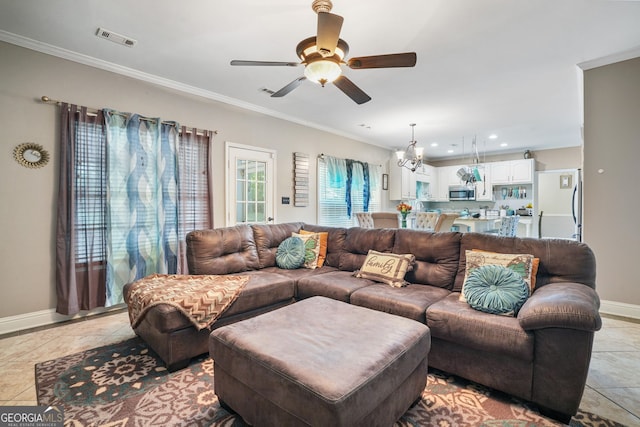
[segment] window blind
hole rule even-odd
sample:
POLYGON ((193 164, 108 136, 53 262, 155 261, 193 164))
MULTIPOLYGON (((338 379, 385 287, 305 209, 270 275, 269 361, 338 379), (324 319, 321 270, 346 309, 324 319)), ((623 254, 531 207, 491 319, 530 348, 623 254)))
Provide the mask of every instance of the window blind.
MULTIPOLYGON (((347 208, 345 200, 346 196, 346 190, 344 185, 336 189, 329 184, 329 177, 327 165, 324 159, 318 158, 317 172, 318 192, 318 199, 317 222, 320 225, 339 227, 350 227, 357 226, 357 221, 354 214, 350 219, 347 215, 347 208)), ((378 167, 370 166, 370 177, 376 174, 376 179, 371 179, 369 208, 369 212, 381 211, 381 191, 380 186, 376 184, 381 181, 379 178, 380 170, 378 167)), ((362 182, 352 185, 351 195, 352 207, 352 213, 363 212, 363 199, 362 182)), ((362 176, 361 173, 353 175, 362 176)))

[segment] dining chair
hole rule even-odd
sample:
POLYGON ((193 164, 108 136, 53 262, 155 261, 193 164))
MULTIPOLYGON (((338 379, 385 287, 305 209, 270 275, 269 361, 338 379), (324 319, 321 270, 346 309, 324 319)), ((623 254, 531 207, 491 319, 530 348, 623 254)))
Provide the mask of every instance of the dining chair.
POLYGON ((359 213, 355 213, 356 218, 358 222, 359 227, 364 228, 374 228, 374 223, 373 221, 372 214, 368 212, 357 212, 359 213))
POLYGON ((496 234, 499 236, 511 237, 515 237, 517 234, 518 225, 520 217, 519 215, 514 215, 510 216, 502 217, 500 223, 500 228, 492 230, 489 230, 485 233, 492 234, 496 234))
POLYGON ((397 213, 389 212, 375 212, 371 214, 373 222, 373 228, 399 228, 399 216, 397 213))
POLYGON ((439 214, 436 212, 416 212, 415 228, 418 229, 434 230, 439 214))
POLYGON ((438 216, 437 222, 434 227, 434 232, 446 232, 451 231, 451 226, 452 228, 454 221, 460 216, 459 214, 443 213, 438 216))

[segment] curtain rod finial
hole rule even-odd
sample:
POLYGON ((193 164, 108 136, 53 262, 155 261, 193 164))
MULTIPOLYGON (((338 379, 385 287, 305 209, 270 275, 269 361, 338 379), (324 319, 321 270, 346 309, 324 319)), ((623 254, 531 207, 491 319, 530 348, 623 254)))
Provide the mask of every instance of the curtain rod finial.
POLYGON ((41 99, 41 101, 46 103, 50 102, 50 98, 47 96, 42 96, 41 99))

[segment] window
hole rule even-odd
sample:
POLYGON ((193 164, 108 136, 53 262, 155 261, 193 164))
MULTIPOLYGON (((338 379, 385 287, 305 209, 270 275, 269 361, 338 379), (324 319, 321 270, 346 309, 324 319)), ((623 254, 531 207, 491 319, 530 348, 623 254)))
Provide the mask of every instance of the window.
MULTIPOLYGON (((363 212, 363 197, 362 184, 353 183, 351 194, 352 208, 352 218, 347 217, 346 194, 346 190, 344 186, 336 188, 329 185, 329 180, 327 164, 322 158, 318 158, 318 215, 317 224, 338 227, 352 227, 357 225, 357 221, 354 214, 357 212, 363 212)), ((381 181, 378 179, 373 179, 372 175, 379 177, 380 172, 380 168, 374 165, 370 165, 370 191, 369 212, 381 211, 381 194, 380 187, 376 184, 381 181)))
POLYGON ((100 121, 94 122, 77 122, 74 138, 76 142, 74 153, 75 167, 75 187, 76 191, 74 197, 76 220, 74 225, 75 231, 75 259, 77 264, 94 263, 106 260, 106 156, 105 148, 106 138, 104 127, 100 121))

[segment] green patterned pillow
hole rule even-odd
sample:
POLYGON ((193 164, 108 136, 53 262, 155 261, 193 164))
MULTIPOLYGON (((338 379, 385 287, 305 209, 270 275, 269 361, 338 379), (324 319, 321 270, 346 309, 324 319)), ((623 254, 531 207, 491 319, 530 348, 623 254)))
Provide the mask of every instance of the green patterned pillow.
POLYGON ((304 234, 292 233, 292 236, 302 239, 305 249, 305 257, 303 267, 311 269, 314 269, 318 267, 318 263, 320 252, 320 234, 316 233, 304 234))
POLYGON ((296 269, 302 266, 305 260, 305 250, 304 243, 300 237, 289 237, 280 243, 276 252, 276 263, 278 267, 285 269, 296 269))
POLYGON ((515 316, 529 296, 529 289, 527 284, 519 273, 503 266, 493 265, 487 265, 476 268, 472 271, 465 283, 465 296, 468 303, 474 309, 488 313, 515 316))

